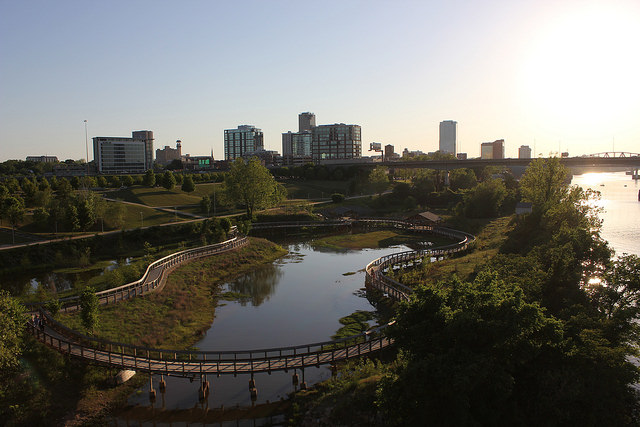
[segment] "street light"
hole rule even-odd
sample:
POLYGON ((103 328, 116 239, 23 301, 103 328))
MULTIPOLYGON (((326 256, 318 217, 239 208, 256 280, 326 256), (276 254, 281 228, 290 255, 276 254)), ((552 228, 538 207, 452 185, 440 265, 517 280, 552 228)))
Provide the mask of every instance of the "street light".
POLYGON ((86 165, 87 173, 86 171, 87 177, 89 174, 89 169, 88 150, 88 135, 87 124, 87 120, 84 120, 85 132, 85 138, 86 158, 86 165))

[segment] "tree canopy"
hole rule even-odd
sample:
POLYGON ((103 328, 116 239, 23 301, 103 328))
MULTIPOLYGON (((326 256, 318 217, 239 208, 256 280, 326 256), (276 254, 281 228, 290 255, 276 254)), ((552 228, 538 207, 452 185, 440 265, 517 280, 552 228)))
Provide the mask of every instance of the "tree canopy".
POLYGON ((257 158, 254 157, 246 161, 240 158, 236 159, 230 166, 230 170, 225 178, 224 185, 224 191, 229 200, 245 207, 247 216, 251 218, 256 209, 262 209, 276 205, 284 199, 286 195, 286 190, 278 183, 268 170, 260 162, 257 158))
MULTIPOLYGON (((22 351, 22 338, 25 327, 24 307, 5 290, 0 290, 0 374, 6 373, 16 368, 22 351)), ((0 379, 4 376, 0 375, 0 379)))

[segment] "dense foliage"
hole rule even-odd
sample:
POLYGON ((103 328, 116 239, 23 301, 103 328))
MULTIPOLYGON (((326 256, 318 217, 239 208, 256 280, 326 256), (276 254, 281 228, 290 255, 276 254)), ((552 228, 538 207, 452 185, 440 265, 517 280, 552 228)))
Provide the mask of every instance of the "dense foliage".
POLYGON ((640 259, 626 255, 611 261, 610 251, 599 235, 599 223, 589 201, 595 195, 566 184, 565 172, 556 159, 535 162, 520 183, 523 197, 534 204, 533 213, 517 220, 499 255, 490 260, 474 280, 449 279, 436 284, 418 285, 411 302, 401 307, 393 333, 400 349, 399 365, 379 383, 378 402, 387 425, 418 425, 427 420, 436 425, 488 425, 505 424, 528 425, 630 425, 636 422, 637 397, 630 385, 638 380, 638 370, 627 358, 636 354, 638 303, 640 296, 640 259))

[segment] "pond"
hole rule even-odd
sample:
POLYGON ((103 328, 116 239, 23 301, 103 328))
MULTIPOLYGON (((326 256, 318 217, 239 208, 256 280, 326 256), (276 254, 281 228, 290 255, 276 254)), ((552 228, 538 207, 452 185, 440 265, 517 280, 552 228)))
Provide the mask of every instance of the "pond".
MULTIPOLYGON (((307 242, 284 245, 290 253, 274 263, 257 269, 224 285, 224 290, 242 296, 238 301, 220 301, 213 324, 204 337, 196 346, 199 350, 243 350, 298 345, 330 340, 341 326, 338 320, 356 311, 374 311, 364 292, 364 268, 370 261, 385 255, 410 249, 402 244, 385 248, 339 251, 326 248, 315 249, 307 242)), ((198 402, 198 381, 191 382, 182 378, 166 378, 166 392, 159 393, 155 403, 149 403, 148 384, 128 399, 129 407, 120 413, 114 423, 124 425, 130 421, 141 422, 154 420, 158 424, 157 410, 166 410, 184 414, 186 409, 231 407, 252 405, 249 390, 249 375, 223 375, 219 377, 208 377, 211 392, 205 402, 198 402)), ((258 396, 254 404, 259 405, 286 399, 296 388, 292 381, 293 371, 254 375, 258 396)), ((304 370, 304 378, 308 386, 331 377, 328 365, 304 370)), ((158 388, 159 376, 154 376, 154 388, 158 388)), ((298 371, 298 375, 302 381, 302 373, 298 371)))
POLYGON ((60 293, 71 289, 79 282, 84 283, 97 276, 101 276, 107 272, 112 271, 122 266, 128 265, 134 260, 133 258, 117 259, 101 261, 92 266, 85 268, 73 268, 61 269, 48 272, 33 273, 28 271, 24 273, 13 274, 9 277, 5 276, 0 276, 0 288, 9 291, 13 296, 27 297, 41 291, 60 293))

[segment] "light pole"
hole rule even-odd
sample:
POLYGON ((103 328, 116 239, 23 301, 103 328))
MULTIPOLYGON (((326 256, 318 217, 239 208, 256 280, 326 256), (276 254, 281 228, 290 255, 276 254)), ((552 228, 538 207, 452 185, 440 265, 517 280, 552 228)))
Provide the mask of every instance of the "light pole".
POLYGON ((143 212, 140 212, 141 223, 141 227, 142 229, 144 225, 143 218, 143 212))
POLYGON ((89 173, 89 169, 88 150, 88 135, 87 124, 87 120, 84 120, 85 132, 85 138, 86 158, 86 174, 88 177, 89 173))

